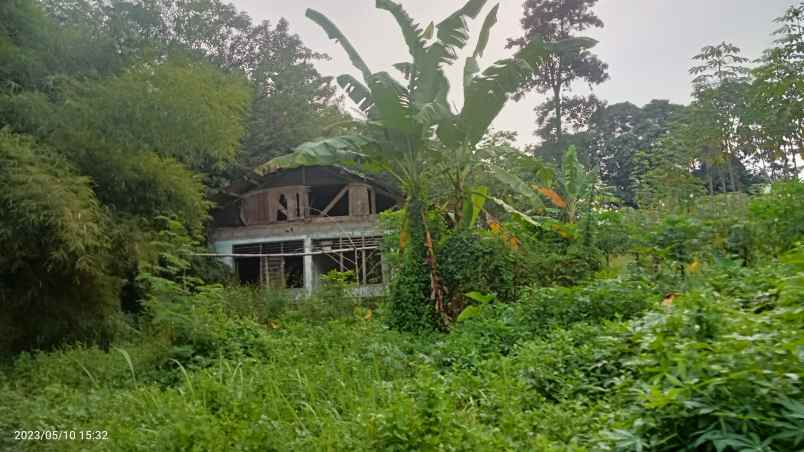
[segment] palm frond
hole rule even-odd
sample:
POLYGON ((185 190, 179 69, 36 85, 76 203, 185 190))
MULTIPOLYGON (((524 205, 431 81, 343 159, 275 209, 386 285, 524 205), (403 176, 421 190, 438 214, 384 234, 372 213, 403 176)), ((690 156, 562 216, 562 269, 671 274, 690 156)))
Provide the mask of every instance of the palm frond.
POLYGON ((535 191, 523 180, 505 168, 494 166, 489 169, 492 176, 509 188, 513 190, 516 194, 525 198, 531 205, 535 209, 543 209, 545 206, 539 194, 535 191))

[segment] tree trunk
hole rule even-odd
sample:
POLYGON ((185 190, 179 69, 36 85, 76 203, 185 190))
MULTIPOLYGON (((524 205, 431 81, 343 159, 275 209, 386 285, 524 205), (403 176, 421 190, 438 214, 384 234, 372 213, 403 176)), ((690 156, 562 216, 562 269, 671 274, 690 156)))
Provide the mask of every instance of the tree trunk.
POLYGON ((561 93, 561 85, 562 84, 558 83, 553 86, 553 91, 555 107, 556 123, 556 131, 555 135, 556 139, 556 145, 560 145, 563 137, 562 122, 562 118, 563 110, 562 112, 561 93))
POLYGON ((782 153, 784 157, 784 172, 783 177, 785 180, 789 180, 790 170, 790 166, 787 152, 782 151, 782 153))
POLYGON ((735 177, 734 169, 732 160, 730 156, 729 155, 728 165, 729 177, 733 193, 738 191, 737 181, 735 177))

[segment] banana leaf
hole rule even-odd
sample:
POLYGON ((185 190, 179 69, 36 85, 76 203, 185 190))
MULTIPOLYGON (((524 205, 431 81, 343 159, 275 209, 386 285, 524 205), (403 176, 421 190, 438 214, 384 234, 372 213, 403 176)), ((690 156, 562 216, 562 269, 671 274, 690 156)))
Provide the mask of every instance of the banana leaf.
POLYGON ((367 87, 351 75, 345 74, 336 78, 339 85, 362 112, 366 114, 370 118, 375 119, 373 114, 375 110, 375 103, 371 93, 367 87))
POLYGON ((379 144, 374 141, 359 135, 345 135, 303 144, 296 148, 293 153, 275 158, 257 168, 255 172, 260 175, 264 175, 280 169, 290 169, 303 166, 322 165, 332 165, 336 164, 345 165, 356 164, 372 158, 378 154, 379 144))
POLYGON ((353 65, 362 73, 364 80, 368 83, 372 73, 360 55, 354 47, 341 31, 323 14, 313 9, 306 10, 306 16, 320 26, 327 34, 329 38, 338 42, 344 49, 348 55, 353 65))

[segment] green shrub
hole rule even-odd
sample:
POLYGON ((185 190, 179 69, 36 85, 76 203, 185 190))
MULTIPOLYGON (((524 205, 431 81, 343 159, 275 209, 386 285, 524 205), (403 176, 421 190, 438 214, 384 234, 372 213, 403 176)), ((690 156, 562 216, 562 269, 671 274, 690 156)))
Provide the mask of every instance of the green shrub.
POLYGON ((312 323, 324 322, 341 318, 348 318, 353 316, 357 307, 361 305, 361 301, 354 292, 357 287, 354 282, 354 274, 350 272, 339 272, 334 270, 322 276, 322 285, 310 296, 302 298, 292 304, 291 308, 284 314, 284 318, 296 321, 304 321, 312 323))
POLYGON ((227 316, 242 319, 249 319, 261 324, 265 324, 282 316, 291 301, 291 296, 287 291, 266 289, 249 285, 232 285, 225 288, 226 295, 223 300, 226 306, 225 310, 227 316))
POLYGON ((601 267, 604 260, 604 254, 597 248, 580 240, 576 225, 568 225, 555 222, 538 229, 516 225, 506 225, 521 243, 518 252, 521 256, 521 263, 518 267, 517 281, 523 285, 535 284, 546 287, 553 286, 570 286, 581 283, 592 277, 601 267))
POLYGON ((732 224, 729 228, 724 249, 731 255, 742 261, 746 266, 753 262, 756 251, 757 245, 756 233, 753 229, 751 224, 741 222, 732 224))
POLYGON ((104 350, 94 346, 75 345, 48 352, 22 353, 13 361, 15 380, 20 386, 35 392, 56 382, 66 386, 88 390, 99 387, 124 388, 140 383, 155 382, 162 378, 160 369, 167 365, 170 358, 170 344, 160 336, 148 338, 139 337, 136 342, 118 344, 108 350, 104 350))
POLYGON ((636 280, 612 279, 572 288, 525 288, 518 302, 509 304, 497 303, 480 307, 477 315, 458 323, 451 331, 448 337, 438 342, 434 350, 436 360, 441 366, 459 368, 475 368, 478 363, 493 356, 507 356, 522 342, 554 334, 556 329, 571 328, 577 324, 597 324, 607 321, 635 319, 659 304, 662 295, 646 282, 636 280))
POLYGON ((798 182, 785 182, 775 184, 770 188, 769 192, 753 199, 750 203, 750 220, 756 223, 758 243, 762 250, 777 256, 789 250, 804 237, 804 211, 800 208, 804 203, 804 183, 798 182))
POLYGON ((598 323, 607 320, 626 320, 638 317, 651 308, 657 306, 661 300, 661 294, 652 286, 646 282, 638 280, 612 279, 593 282, 587 285, 570 288, 534 288, 526 289, 519 301, 515 306, 517 322, 533 334, 542 334, 556 327, 567 327, 580 322, 598 323))
POLYGON ((508 246, 496 237, 474 232, 458 232, 446 238, 438 247, 437 256, 438 271, 450 302, 463 306, 464 302, 464 294, 469 292, 492 293, 499 299, 505 301, 514 301, 517 295, 516 266, 521 263, 516 262, 517 257, 508 246))
POLYGON ((709 232, 704 224, 693 218, 681 216, 668 216, 661 221, 651 233, 649 243, 654 258, 660 269, 666 268, 682 276, 686 275, 686 267, 694 261, 701 258, 710 249, 709 232))
POLYGON ((608 324, 576 324, 566 329, 560 328, 552 330, 539 339, 528 340, 519 345, 511 358, 515 372, 528 389, 536 393, 547 401, 554 403, 561 403, 568 400, 587 400, 611 397, 611 393, 619 389, 623 384, 632 382, 633 372, 624 363, 624 358, 630 358, 631 350, 621 341, 615 339, 623 334, 624 323, 615 323, 608 324))
POLYGON ((513 305, 507 304, 494 304, 480 307, 477 315, 467 320, 458 322, 451 330, 449 335, 437 341, 433 352, 435 360, 440 366, 454 368, 474 368, 490 357, 509 354, 517 343, 528 334, 515 322, 513 305))
MULTIPOLYGON (((617 210, 606 210, 599 212, 594 212, 591 220, 595 246, 602 252, 608 265, 613 257, 624 254, 630 250, 632 246, 632 239, 627 228, 627 223, 626 214, 617 210)), ((631 215, 630 209, 624 209, 631 215)))
POLYGON ((734 302, 707 292, 697 292, 677 300, 666 313, 656 313, 634 324, 633 339, 641 351, 634 361, 641 384, 626 428, 611 432, 608 439, 620 450, 681 450, 693 447, 699 450, 799 450, 804 441, 804 407, 802 403, 800 333, 801 312, 791 321, 786 310, 776 309, 758 314, 741 310, 734 302))
POLYGON ((228 359, 263 358, 270 355, 265 340, 266 331, 254 319, 234 316, 230 313, 226 290, 219 286, 198 287, 194 293, 190 294, 180 290, 170 281, 151 278, 152 295, 145 305, 151 319, 150 330, 168 338, 171 344, 171 357, 187 366, 202 367, 221 355, 228 359))

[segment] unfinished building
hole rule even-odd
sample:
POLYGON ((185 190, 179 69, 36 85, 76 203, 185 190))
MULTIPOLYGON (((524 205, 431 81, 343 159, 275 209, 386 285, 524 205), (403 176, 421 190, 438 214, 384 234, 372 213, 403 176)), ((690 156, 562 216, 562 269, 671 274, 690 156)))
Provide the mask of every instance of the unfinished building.
POLYGON ((219 208, 213 212, 213 228, 210 232, 210 244, 215 254, 235 270, 241 283, 281 289, 304 289, 311 291, 320 285, 321 276, 333 270, 352 273, 355 283, 367 294, 382 288, 387 278, 380 248, 383 233, 378 223, 378 214, 397 205, 399 197, 392 189, 375 180, 339 166, 309 166, 294 169, 277 171, 260 177, 236 182, 218 200, 219 208))

